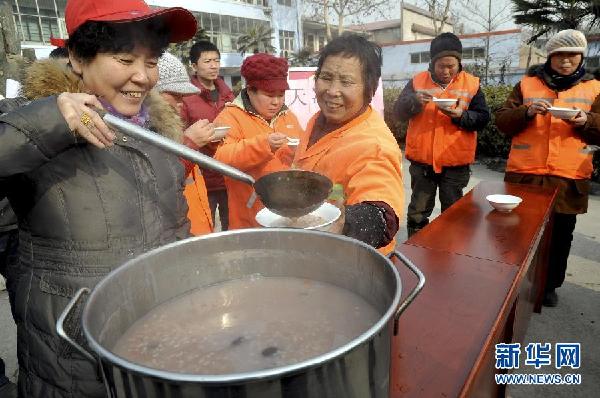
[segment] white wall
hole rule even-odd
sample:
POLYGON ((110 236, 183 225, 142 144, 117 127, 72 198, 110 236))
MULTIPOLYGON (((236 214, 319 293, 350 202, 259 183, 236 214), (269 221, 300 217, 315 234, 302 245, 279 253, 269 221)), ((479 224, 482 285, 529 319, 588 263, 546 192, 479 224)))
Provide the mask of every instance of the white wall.
MULTIPOLYGON (((417 40, 424 39, 432 37, 422 33, 412 32, 412 25, 416 24, 433 29, 434 29, 433 20, 429 17, 413 12, 407 9, 405 9, 403 13, 403 18, 402 37, 403 41, 417 40)), ((453 32, 453 26, 449 24, 445 24, 442 30, 444 32, 453 32)), ((438 24, 439 27, 439 21, 438 24)))
POLYGON ((147 0, 148 5, 162 7, 182 7, 192 11, 203 12, 243 17, 244 18, 264 20, 270 20, 270 18, 265 15, 261 7, 237 1, 219 0, 147 0))
POLYGON ((295 31, 294 44, 293 52, 297 52, 300 48, 299 44, 302 39, 302 33, 300 28, 298 12, 298 0, 292 0, 292 6, 290 7, 278 4, 276 0, 269 0, 273 11, 272 19, 273 37, 273 46, 277 49, 276 54, 278 54, 283 50, 280 48, 279 37, 279 30, 295 31))

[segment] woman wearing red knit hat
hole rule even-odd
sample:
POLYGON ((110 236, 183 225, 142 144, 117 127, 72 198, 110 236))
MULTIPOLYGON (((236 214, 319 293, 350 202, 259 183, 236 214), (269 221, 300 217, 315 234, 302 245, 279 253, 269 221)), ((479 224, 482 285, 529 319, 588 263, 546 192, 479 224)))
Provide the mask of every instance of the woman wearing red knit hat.
MULTIPOLYGON (((232 127, 230 132, 214 155, 216 159, 233 166, 249 174, 256 179, 268 173, 289 169, 294 153, 287 144, 289 138, 297 138, 302 130, 296 117, 284 104, 285 91, 289 88, 287 81, 288 64, 286 59, 262 53, 245 58, 241 68, 241 74, 246 82, 246 86, 232 103, 227 105, 214 121, 216 125, 232 127)), ((228 193, 229 217, 229 228, 234 229, 256 227, 255 215, 263 206, 258 199, 252 208, 247 208, 246 204, 252 193, 252 188, 246 184, 226 177, 225 182, 228 193)))

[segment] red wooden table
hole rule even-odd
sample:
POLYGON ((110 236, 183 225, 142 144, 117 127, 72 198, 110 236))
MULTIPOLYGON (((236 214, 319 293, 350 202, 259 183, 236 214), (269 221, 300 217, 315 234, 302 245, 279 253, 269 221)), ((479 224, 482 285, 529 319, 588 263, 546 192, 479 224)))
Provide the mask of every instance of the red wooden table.
MULTIPOLYGON (((498 182, 482 182, 425 228, 398 248, 421 269, 427 280, 423 291, 400 317, 399 332, 392 345, 391 396, 438 397, 476 396, 488 397, 504 395, 504 388, 495 384, 495 344, 522 340, 531 314, 535 307, 539 310, 545 275, 545 252, 549 239, 547 229, 554 200, 554 190, 545 188, 498 182), (506 193, 522 197, 523 201, 513 212, 504 214, 493 211, 484 196, 494 193, 506 193)), ((406 269, 399 267, 406 293, 416 282, 416 278, 406 269)))

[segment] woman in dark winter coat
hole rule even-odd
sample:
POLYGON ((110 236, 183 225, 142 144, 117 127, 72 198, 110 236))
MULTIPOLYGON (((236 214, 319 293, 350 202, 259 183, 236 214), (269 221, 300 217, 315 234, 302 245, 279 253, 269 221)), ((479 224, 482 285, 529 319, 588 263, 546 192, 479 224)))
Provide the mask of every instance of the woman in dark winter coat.
MULTIPOLYGON (((153 248, 189 236, 187 206, 183 196, 184 172, 179 158, 108 128, 94 109, 98 108, 177 140, 183 134, 176 113, 152 89, 158 78, 157 60, 169 43, 186 40, 196 33, 196 22, 192 14, 181 8, 152 10, 141 0, 68 0, 65 13, 70 65, 51 60, 37 63, 31 67, 23 84, 23 93, 31 102, 0 117, 0 179, 18 219, 19 253, 15 311, 18 333, 19 391, 21 397, 104 397, 105 392, 95 366, 58 337, 54 330, 57 318, 75 292, 83 286, 92 287, 104 276, 127 259, 153 248)), ((80 336, 77 315, 66 327, 71 336, 80 336)))
POLYGON ((513 139, 506 170, 505 181, 510 182, 559 188, 553 214, 554 220, 549 257, 548 275, 543 305, 556 307, 558 299, 555 289, 561 286, 564 280, 577 215, 587 212, 590 179, 593 169, 591 144, 600 145, 600 82, 584 69, 584 58, 588 43, 582 32, 568 29, 559 32, 547 42, 548 61, 544 64, 532 67, 524 78, 518 83, 502 108, 496 112, 496 124, 500 131, 513 139), (576 108, 575 115, 559 115, 554 108, 576 108))

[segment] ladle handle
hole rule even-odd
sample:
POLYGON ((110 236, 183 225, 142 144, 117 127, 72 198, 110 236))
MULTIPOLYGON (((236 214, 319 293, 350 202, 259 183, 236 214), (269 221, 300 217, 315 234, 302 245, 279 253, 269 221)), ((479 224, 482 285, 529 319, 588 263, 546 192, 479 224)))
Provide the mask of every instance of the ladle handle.
POLYGON ((248 184, 252 186, 255 182, 254 178, 238 169, 216 160, 199 152, 153 132, 137 125, 126 121, 108 113, 105 113, 103 119, 106 123, 139 140, 155 145, 166 151, 174 154, 207 168, 215 171, 232 178, 248 184))
POLYGON ((64 324, 66 320, 73 308, 80 299, 83 294, 85 293, 89 294, 90 290, 85 287, 78 290, 74 296, 67 305, 61 314, 57 321, 56 326, 56 331, 59 336, 73 347, 78 350, 81 354, 92 362, 97 364, 97 361, 95 357, 87 351, 79 344, 73 339, 69 336, 64 328, 64 324))
POLYGON ((401 302, 396 311, 394 315, 394 335, 397 335, 398 331, 398 325, 399 317, 412 302, 422 289, 425 283, 426 279, 423 273, 406 257, 401 253, 397 251, 393 251, 389 256, 390 260, 394 257, 398 258, 401 262, 405 265, 416 275, 418 279, 418 283, 411 291, 404 301, 401 302))

